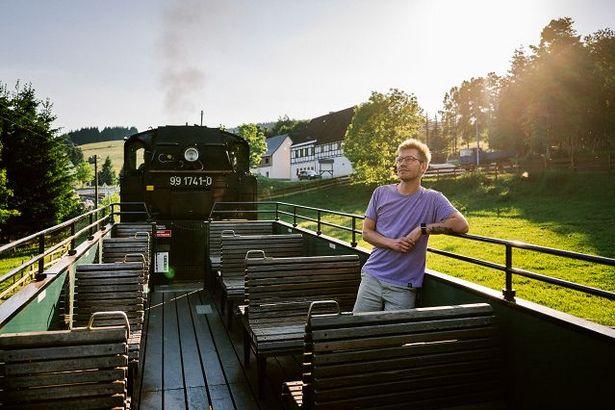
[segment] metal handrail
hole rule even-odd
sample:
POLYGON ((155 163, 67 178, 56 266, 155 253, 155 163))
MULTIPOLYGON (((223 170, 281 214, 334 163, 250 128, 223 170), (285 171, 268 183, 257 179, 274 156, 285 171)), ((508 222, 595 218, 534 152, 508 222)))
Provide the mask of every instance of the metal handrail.
MULTIPOLYGON (((21 272, 38 262, 38 271, 35 275, 35 280, 43 280, 46 276, 44 273, 45 266, 44 261, 45 257, 53 254, 70 243, 68 254, 70 255, 74 254, 78 239, 88 232, 88 238, 93 239, 92 231, 94 227, 97 230, 102 228, 107 220, 111 224, 114 215, 122 215, 127 213, 134 214, 146 214, 150 219, 151 215, 145 203, 133 202, 124 203, 120 202, 107 205, 84 213, 59 224, 4 245, 0 246, 0 254, 18 248, 18 247, 38 241, 39 253, 31 257, 30 259, 0 276, 0 284, 12 279, 21 272), (70 227, 70 235, 46 248, 45 236, 59 233, 70 227), (146 211, 131 212, 114 211, 114 206, 127 205, 142 205, 146 211), (77 231, 75 225, 89 219, 84 227, 77 231)), ((9 286, 0 293, 0 299, 13 290, 16 286, 21 284, 18 282, 14 281, 13 285, 9 286)))
MULTIPOLYGON (((507 240, 468 234, 449 234, 464 239, 505 246, 505 265, 495 263, 476 258, 428 247, 426 251, 488 268, 505 272, 505 287, 502 291, 504 298, 509 301, 514 302, 516 293, 512 285, 513 274, 560 286, 565 288, 579 291, 611 300, 615 300, 615 293, 608 291, 560 279, 513 267, 512 249, 522 249, 569 259, 585 261, 608 266, 615 266, 615 258, 611 258, 595 255, 586 254, 531 244, 519 241, 507 240)), ((356 220, 365 220, 364 216, 306 206, 274 201, 259 201, 257 202, 216 202, 210 211, 209 220, 215 214, 221 214, 237 212, 237 210, 222 210, 216 209, 217 205, 275 205, 275 210, 253 210, 248 212, 259 214, 275 214, 275 220, 279 220, 281 215, 290 216, 293 221, 293 228, 298 225, 297 220, 317 223, 317 235, 321 235, 321 224, 346 231, 352 232, 352 247, 357 247, 356 234, 362 234, 361 230, 356 229, 356 220), (352 228, 350 228, 322 220, 322 213, 347 217, 352 219, 352 228), (317 218, 298 214, 296 210, 308 210, 317 213, 317 218), (280 207, 290 207, 293 211, 280 210, 280 207)))
POLYGON ((559 279, 529 271, 513 267, 512 258, 512 248, 527 250, 575 260, 585 261, 608 266, 615 266, 615 258, 611 258, 595 255, 586 254, 537 245, 527 243, 520 241, 513 241, 468 234, 451 234, 449 235, 475 241, 500 245, 505 246, 505 255, 506 260, 505 265, 498 264, 480 259, 457 254, 429 247, 426 249, 430 252, 444 256, 505 272, 506 287, 502 291, 506 300, 514 301, 516 293, 512 286, 512 275, 514 274, 552 284, 594 295, 603 297, 610 300, 615 300, 615 292, 612 292, 559 279))

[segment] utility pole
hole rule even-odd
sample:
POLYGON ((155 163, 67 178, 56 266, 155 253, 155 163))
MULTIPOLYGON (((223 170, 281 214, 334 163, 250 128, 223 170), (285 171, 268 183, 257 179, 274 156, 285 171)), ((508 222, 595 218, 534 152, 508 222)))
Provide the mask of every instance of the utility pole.
POLYGON ((480 151, 479 136, 478 119, 477 117, 475 121, 476 133, 476 141, 477 145, 476 150, 476 166, 479 167, 480 163, 480 156, 479 149, 480 151))
POLYGON ((426 113, 425 118, 426 123, 425 124, 425 141, 426 145, 429 145, 429 118, 428 113, 426 113))
POLYGON ((203 120, 204 112, 205 111, 201 110, 201 117, 200 126, 203 126, 203 120))
POLYGON ((94 155, 94 160, 95 180, 95 194, 94 209, 97 209, 98 207, 98 186, 99 184, 97 166, 97 155, 94 155))

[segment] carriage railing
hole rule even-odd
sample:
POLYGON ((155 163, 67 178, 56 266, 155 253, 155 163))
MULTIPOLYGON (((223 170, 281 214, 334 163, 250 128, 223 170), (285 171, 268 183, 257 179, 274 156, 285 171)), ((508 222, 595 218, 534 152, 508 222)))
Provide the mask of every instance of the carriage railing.
POLYGON ((107 219, 108 205, 88 212, 54 226, 15 241, 0 246, 0 259, 7 260, 13 259, 16 254, 29 258, 0 276, 0 299, 2 300, 33 280, 41 280, 45 278, 46 258, 50 260, 47 265, 67 253, 70 255, 74 254, 74 249, 88 237, 92 237, 94 231, 100 229, 101 224, 107 219))
POLYGON ((241 212, 259 215, 273 215, 276 221, 283 219, 284 216, 289 217, 287 222, 292 223, 293 227, 298 226, 301 221, 310 222, 316 224, 316 234, 320 236, 323 232, 323 226, 329 227, 346 232, 350 232, 351 238, 350 243, 352 247, 358 246, 357 235, 363 234, 358 225, 362 225, 363 216, 342 212, 300 205, 274 201, 260 201, 251 203, 241 202, 215 202, 209 215, 209 220, 228 215, 237 213, 239 208, 232 208, 233 206, 251 204, 256 205, 256 209, 248 210, 241 210, 241 212), (347 226, 324 219, 325 216, 339 216, 346 220, 349 226, 347 226), (311 215, 306 215, 298 213, 299 210, 310 211, 311 215), (273 209, 257 209, 261 206, 268 207, 272 205, 273 209))
MULTIPOLYGON (((615 259, 599 256, 546 247, 522 242, 481 236, 469 234, 451 234, 464 240, 494 244, 503 246, 505 259, 504 265, 431 247, 426 248, 429 252, 476 265, 500 271, 505 272, 505 287, 501 290, 505 299, 511 301, 515 301, 515 291, 513 287, 513 275, 516 275, 601 297, 611 300, 615 300, 615 293, 605 290, 556 278, 515 267, 513 263, 513 249, 520 249, 560 257, 571 260, 584 261, 607 266, 615 266, 615 259)), ((362 223, 364 216, 312 207, 281 202, 269 201, 249 202, 255 209, 249 212, 259 215, 273 215, 274 220, 284 220, 296 227, 302 222, 316 224, 316 234, 321 236, 323 226, 333 228, 327 234, 342 240, 346 240, 353 247, 358 246, 357 235, 362 235, 362 223), (323 219, 331 216, 345 218, 347 226, 323 219), (342 235, 336 235, 335 230, 352 233, 350 241, 342 235), (305 210, 311 214, 305 216, 305 210)), ((215 203, 210 214, 210 220, 216 217, 221 217, 238 211, 231 208, 236 205, 247 206, 245 202, 221 202, 215 203)))
POLYGON ((139 214, 149 218, 150 214, 145 203, 127 202, 120 205, 140 206, 145 210, 127 211, 119 210, 120 203, 113 203, 90 211, 54 226, 15 241, 0 246, 0 259, 7 268, 8 272, 0 272, 0 300, 4 300, 21 288, 31 282, 46 279, 45 268, 60 258, 65 255, 74 255, 76 247, 86 240, 92 240, 95 231, 104 229, 105 225, 112 222, 115 216, 126 214, 139 214))

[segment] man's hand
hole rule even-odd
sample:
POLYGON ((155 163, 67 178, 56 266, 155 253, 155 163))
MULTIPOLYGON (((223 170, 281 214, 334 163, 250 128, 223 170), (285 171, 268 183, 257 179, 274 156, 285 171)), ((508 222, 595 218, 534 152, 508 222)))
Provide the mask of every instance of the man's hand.
POLYGON ((403 237, 395 239, 390 239, 388 245, 391 250, 402 253, 406 253, 413 249, 415 245, 415 242, 407 237, 403 237))

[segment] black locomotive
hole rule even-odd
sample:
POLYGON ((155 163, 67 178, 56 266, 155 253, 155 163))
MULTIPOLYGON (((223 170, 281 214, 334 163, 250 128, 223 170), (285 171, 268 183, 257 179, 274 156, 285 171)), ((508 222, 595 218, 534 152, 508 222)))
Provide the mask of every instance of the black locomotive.
MULTIPOLYGON (((122 206, 122 221, 143 221, 148 219, 157 223, 156 270, 169 280, 178 281, 202 280, 206 261, 206 221, 215 202, 252 202, 256 200, 256 178, 249 173, 249 145, 243 138, 220 129, 197 126, 165 126, 139 133, 127 138, 124 145, 124 163, 120 178, 120 191, 122 206), (144 207, 126 203, 145 203, 149 216, 137 213, 144 207)), ((232 214, 222 214, 224 218, 250 219, 255 215, 247 208, 232 214)))

